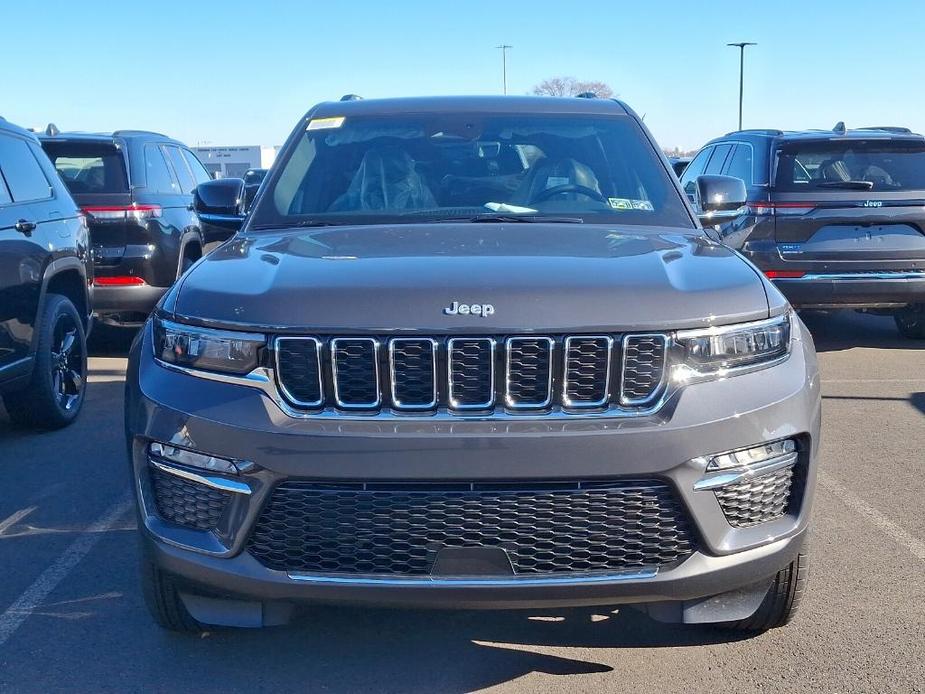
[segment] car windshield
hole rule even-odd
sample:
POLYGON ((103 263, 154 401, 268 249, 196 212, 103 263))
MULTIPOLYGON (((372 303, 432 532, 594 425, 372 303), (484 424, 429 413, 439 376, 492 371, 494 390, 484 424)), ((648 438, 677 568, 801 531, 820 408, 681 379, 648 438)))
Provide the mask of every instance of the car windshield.
POLYGON ((447 114, 441 113, 375 117, 316 117, 299 127, 304 131, 286 150, 250 220, 249 229, 318 224, 361 224, 493 219, 543 220, 693 227, 693 223, 657 154, 634 119, 624 116, 564 116, 509 114, 447 114))
POLYGON ((810 190, 902 191, 925 191, 925 140, 840 140, 786 144, 779 152, 775 189, 782 192, 804 192, 810 190))

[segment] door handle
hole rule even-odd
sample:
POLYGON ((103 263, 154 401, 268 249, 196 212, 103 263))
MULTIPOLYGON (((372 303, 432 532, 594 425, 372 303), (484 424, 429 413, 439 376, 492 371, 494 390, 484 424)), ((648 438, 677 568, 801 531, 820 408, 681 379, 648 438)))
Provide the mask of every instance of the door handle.
POLYGON ((37 226, 35 222, 30 221, 23 219, 21 219, 16 222, 15 227, 16 230, 28 236, 31 232, 35 230, 37 226))

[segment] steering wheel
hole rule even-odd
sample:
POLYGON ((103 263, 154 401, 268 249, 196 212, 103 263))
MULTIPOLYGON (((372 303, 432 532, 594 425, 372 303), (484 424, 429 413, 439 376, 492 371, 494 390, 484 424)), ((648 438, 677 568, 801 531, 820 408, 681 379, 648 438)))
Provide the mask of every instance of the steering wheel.
POLYGON ((529 202, 528 204, 538 203, 560 194, 569 193, 573 193, 584 196, 599 202, 606 203, 604 196, 599 192, 591 188, 577 184, 566 184, 545 189, 536 194, 529 202))

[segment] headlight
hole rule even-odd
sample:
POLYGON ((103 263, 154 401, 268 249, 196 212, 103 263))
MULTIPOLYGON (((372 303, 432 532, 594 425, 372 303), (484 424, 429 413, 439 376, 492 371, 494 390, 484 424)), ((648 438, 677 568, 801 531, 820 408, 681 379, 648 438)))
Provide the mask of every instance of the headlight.
POLYGON ((720 375, 729 370, 772 362, 788 354, 790 350, 791 318, 789 313, 773 319, 751 323, 677 332, 676 340, 682 352, 682 379, 685 373, 692 375, 720 375))
POLYGON ((258 365, 259 351, 266 343, 265 336, 258 334, 209 329, 162 320, 154 317, 154 353, 156 358, 167 363, 190 368, 238 374, 247 374, 258 365))

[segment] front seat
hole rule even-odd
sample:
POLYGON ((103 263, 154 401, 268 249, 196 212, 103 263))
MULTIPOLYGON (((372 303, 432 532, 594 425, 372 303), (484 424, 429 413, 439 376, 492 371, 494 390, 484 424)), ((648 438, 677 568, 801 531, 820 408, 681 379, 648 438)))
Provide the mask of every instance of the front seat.
POLYGON ((396 146, 370 148, 365 154, 346 191, 331 204, 328 211, 387 210, 404 210, 438 207, 436 199, 416 169, 414 159, 403 149, 396 146))
MULTIPOLYGON (((524 180, 513 196, 513 200, 516 204, 527 205, 534 201, 543 191, 566 185, 578 185, 596 192, 600 194, 599 181, 590 167, 571 158, 555 160, 546 158, 539 161, 529 170, 524 180)), ((561 200, 587 199, 587 196, 577 192, 564 192, 554 197, 561 200)))

